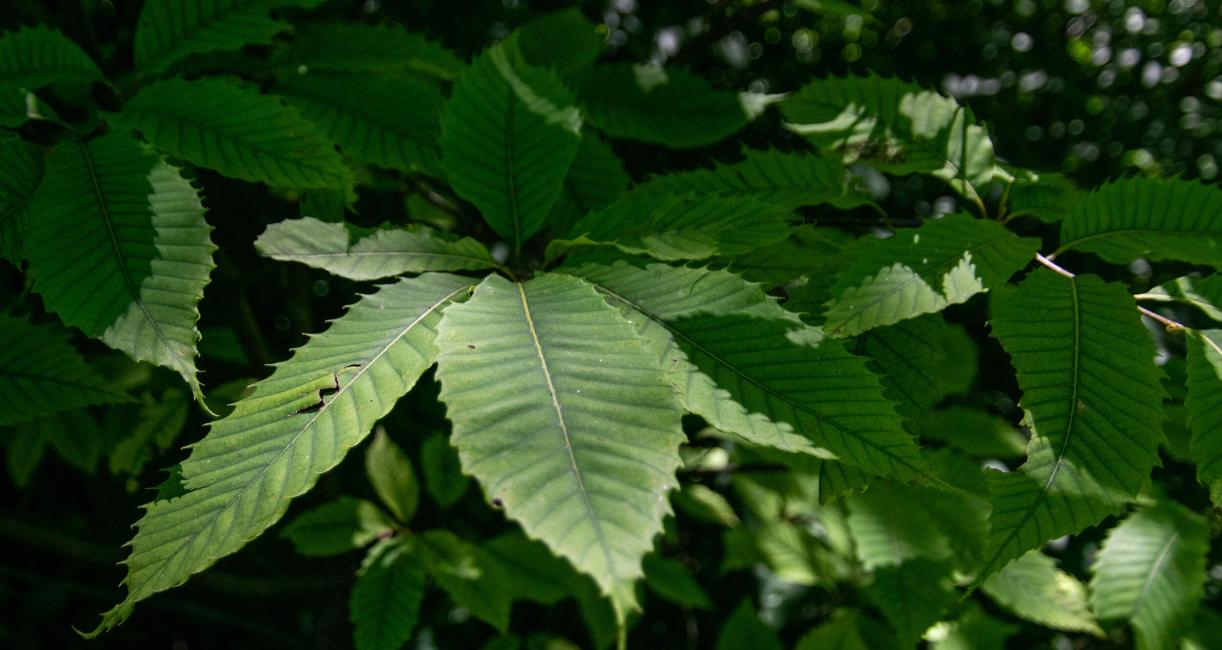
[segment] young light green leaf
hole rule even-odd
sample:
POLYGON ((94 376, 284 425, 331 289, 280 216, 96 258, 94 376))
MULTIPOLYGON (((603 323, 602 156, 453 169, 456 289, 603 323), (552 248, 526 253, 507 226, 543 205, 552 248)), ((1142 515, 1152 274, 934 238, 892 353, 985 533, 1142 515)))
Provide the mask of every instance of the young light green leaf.
POLYGON ((853 336, 878 326, 888 325, 923 314, 940 312, 949 305, 962 303, 978 293, 1004 285, 1010 276, 1031 261, 1040 241, 1036 239, 1019 237, 994 221, 980 220, 959 213, 928 221, 917 229, 901 229, 888 239, 862 239, 844 269, 838 273, 831 291, 834 298, 826 308, 824 330, 837 338, 853 336))
POLYGON ((1091 192, 1075 203, 1067 213, 1061 229, 1061 244, 1057 254, 1070 249, 1092 252, 1109 262, 1123 264, 1142 258, 1156 261, 1173 260, 1222 267, 1222 188, 1183 179, 1132 177, 1111 182, 1091 192))
POLYGON ((458 456, 444 435, 436 433, 426 438, 421 447, 421 463, 425 480, 425 489, 441 508, 445 509, 457 502, 466 491, 469 481, 468 477, 462 472, 458 456))
POLYGON ((281 532, 281 536, 290 540, 299 553, 309 556, 331 556, 361 548, 381 538, 387 537, 394 532, 394 522, 376 505, 368 501, 351 497, 341 497, 335 500, 301 514, 288 524, 281 532))
POLYGON ((285 98, 307 119, 315 124, 340 146, 343 153, 356 160, 409 172, 421 171, 440 177, 437 144, 442 97, 438 87, 423 81, 368 72, 361 73, 316 71, 292 71, 279 78, 274 91, 285 98))
POLYGON ((548 248, 548 257, 557 257, 575 245, 610 244, 629 254, 647 255, 664 261, 697 260, 719 255, 741 255, 783 239, 790 233, 787 225, 788 211, 754 199, 715 195, 661 195, 650 192, 632 192, 609 206, 591 213, 572 227, 570 241, 555 240, 548 248))
POLYGON ((44 171, 43 153, 41 149, 20 139, 15 133, 0 130, 0 258, 15 261, 21 257, 21 244, 20 231, 29 203, 42 179, 44 171))
POLYGON ((573 104, 573 96, 552 72, 524 64, 515 49, 498 44, 482 53, 455 84, 450 100, 445 104, 441 119, 441 153, 446 176, 457 195, 474 203, 488 224, 516 250, 539 229, 560 197, 566 174, 578 151, 581 135, 582 116, 573 104))
POLYGON ((641 575, 640 558, 649 550, 670 508, 664 494, 676 486, 681 413, 657 360, 633 327, 588 284, 569 275, 547 274, 519 284, 492 275, 479 285, 470 301, 447 311, 440 328, 438 379, 464 469, 482 484, 488 498, 526 531, 591 576, 615 603, 620 620, 636 605, 633 584, 641 575))
POLYGON ((170 155, 216 171, 224 176, 291 189, 331 189, 351 191, 352 174, 328 138, 295 110, 273 97, 260 94, 256 89, 225 78, 207 78, 188 81, 178 78, 154 82, 144 87, 117 113, 108 117, 115 129, 139 130, 149 142, 170 155))
POLYGON ((751 648, 755 650, 783 650, 783 646, 775 631, 758 618, 750 600, 744 600, 727 620, 720 630, 715 650, 739 650, 745 648, 751 648))
POLYGON ((898 566, 883 567, 875 572, 875 581, 869 593, 894 627, 900 648, 915 648, 924 634, 958 599, 951 582, 951 572, 948 566, 926 559, 915 559, 898 566))
POLYGON ((675 560, 651 554, 646 556, 643 561, 645 580, 650 589, 665 599, 685 607, 704 609, 710 608, 712 604, 705 592, 693 578, 683 564, 675 560))
POLYGON ((981 586, 984 592, 1015 615, 1043 626, 1066 631, 1086 632, 1097 635, 1103 635, 1088 606, 1086 587, 1074 577, 1058 569, 1054 559, 1038 551, 1030 551, 984 581, 981 586))
POLYGON ((576 78, 577 94, 586 115, 591 123, 612 137, 656 143, 676 148, 697 147, 719 141, 736 132, 749 122, 748 115, 739 97, 730 92, 716 90, 705 80, 685 69, 652 65, 609 64, 590 67, 576 78))
POLYGON ((357 650, 398 650, 409 640, 418 620, 419 612, 425 593, 426 574, 421 560, 411 544, 392 538, 379 543, 372 548, 362 564, 349 600, 349 616, 353 626, 353 640, 357 650))
POLYGON ((1118 511, 1142 489, 1158 459, 1164 396, 1151 335, 1141 323, 1134 301, 1122 285, 1105 283, 1095 276, 1064 277, 1042 267, 1034 272, 1018 287, 998 292, 992 299, 992 331, 1012 358, 1032 435, 1025 464, 1008 473, 989 471, 989 487, 993 507, 987 557, 976 579, 977 585, 1012 560, 1050 539, 1079 532, 1118 511))
POLYGON ((1222 507, 1222 330, 1203 330, 1190 333, 1187 338, 1188 358, 1186 407, 1188 414, 1188 422, 1192 432, 1191 443, 1192 454, 1197 464, 1197 480, 1208 488, 1213 502, 1217 507, 1222 507))
POLYGON ((45 177, 29 205, 22 236, 34 288, 42 295, 47 307, 69 324, 134 358, 170 368, 184 378, 202 405, 202 394, 196 372, 198 305, 213 266, 210 232, 198 192, 177 170, 124 134, 113 134, 84 143, 62 143, 47 156, 45 177))
POLYGON ((56 30, 41 25, 34 27, 24 27, 16 31, 0 33, 0 87, 32 90, 51 83, 64 82, 86 83, 101 79, 102 75, 97 66, 77 44, 56 30))
POLYGON ((365 459, 366 473, 375 491, 382 502, 400 522, 408 523, 415 512, 419 501, 419 487, 410 460, 383 430, 379 429, 367 451, 365 459))
POLYGON ((105 614, 101 623, 89 636, 94 636, 126 620, 138 601, 178 585, 261 534, 281 517, 292 499, 309 490, 320 475, 340 462, 348 449, 360 442, 435 359, 434 339, 440 310, 466 294, 470 280, 456 276, 429 274, 385 286, 357 302, 325 332, 315 336, 269 376, 255 385, 253 394, 237 403, 232 414, 214 423, 206 436, 193 446, 191 456, 182 463, 183 495, 150 503, 137 526, 124 582, 129 590, 124 601, 105 614))
POLYGON ((1203 278, 1187 276, 1181 277, 1158 286, 1138 298, 1178 302, 1196 307, 1212 320, 1222 322, 1222 273, 1215 273, 1203 278))
POLYGON ((319 22, 302 25, 295 29, 292 41, 283 49, 273 55, 273 64, 283 69, 296 71, 300 69, 358 73, 371 72, 399 74, 409 73, 446 81, 453 80, 461 74, 465 66, 462 60, 452 52, 421 35, 409 32, 393 24, 368 24, 348 22, 319 22))
POLYGON ((1209 549, 1209 527, 1205 519, 1177 504, 1164 502, 1135 512, 1110 531, 1092 566, 1091 605, 1100 620, 1127 619, 1135 626, 1138 650, 1170 650, 1180 647, 1178 640, 1203 598, 1206 575, 1206 559, 1209 549))
POLYGON ((480 270, 499 266, 484 245, 470 238, 454 239, 420 225, 396 228, 363 229, 340 222, 327 222, 307 217, 287 220, 269 225, 255 242, 256 249, 262 254, 277 260, 297 262, 354 280, 374 280, 402 274, 439 271, 480 270))
POLYGON ((143 74, 156 74, 189 55, 223 50, 235 50, 249 44, 270 44, 274 36, 290 27, 288 23, 269 17, 270 11, 283 7, 314 8, 324 0, 147 0, 141 10, 134 40, 134 57, 136 66, 143 74))
POLYGON ((780 105, 789 129, 804 136, 829 156, 841 157, 847 162, 863 162, 885 172, 899 174, 927 173, 946 181, 959 193, 983 208, 981 197, 995 174, 994 150, 986 129, 978 124, 970 111, 952 99, 902 80, 872 76, 816 79, 788 97, 780 105))
POLYGON ((515 596, 514 587, 508 575, 501 570, 501 565, 478 546, 468 542, 445 530, 430 530, 415 537, 427 571, 457 604, 504 633, 508 630, 511 605, 515 596))

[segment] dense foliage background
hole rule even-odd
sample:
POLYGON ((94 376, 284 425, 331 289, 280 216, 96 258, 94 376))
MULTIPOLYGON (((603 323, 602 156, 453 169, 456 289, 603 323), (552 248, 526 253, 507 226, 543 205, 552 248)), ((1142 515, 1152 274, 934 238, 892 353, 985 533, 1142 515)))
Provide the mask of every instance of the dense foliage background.
MULTIPOLYGON (((602 62, 655 62, 686 67, 721 89, 767 93, 791 92, 815 77, 872 72, 912 80, 957 98, 987 124, 999 158, 1016 166, 1063 174, 1086 188, 1125 175, 1159 174, 1216 183, 1222 150, 1222 4, 1214 0, 954 2, 724 1, 648 2, 618 0, 579 7, 605 37, 602 62)), ((0 536, 8 550, 0 562, 0 643, 11 648, 57 648, 85 644, 68 627, 92 628, 93 614, 113 604, 129 524, 188 444, 202 436, 207 419, 175 372, 134 362, 98 342, 74 333, 72 342, 128 401, 0 430, 10 480, 1 487, 0 536)), ((700 585, 676 578, 676 594, 650 595, 628 638, 633 648, 712 648, 728 621, 759 646, 774 633, 788 646, 840 608, 860 606, 881 621, 867 594, 817 575, 842 571, 835 529, 763 551, 727 527, 727 503, 746 518, 786 514, 760 507, 736 476, 772 489, 782 469, 768 459, 726 458, 716 445, 700 443, 680 475, 685 487, 659 546, 700 585)), ((365 285, 259 255, 252 244, 271 222, 326 209, 328 198, 280 191, 199 169, 193 180, 205 195, 217 266, 200 304, 200 370, 213 408, 235 401, 246 385, 337 316, 365 285)), ((90 643, 95 647, 345 647, 350 644, 349 593, 361 556, 303 557, 279 534, 267 534, 178 589, 141 604, 141 616, 90 643)), ((81 86, 52 86, 37 95, 53 118, 15 124, 24 139, 45 145, 101 129, 100 113, 114 110, 143 82, 133 70, 133 43, 141 2, 7 2, 0 17, 0 29, 50 25, 78 43, 111 81, 81 86)), ((380 425, 414 462, 423 491, 412 529, 444 528, 465 539, 486 540, 513 528, 457 470, 457 458, 443 437, 450 427, 428 374, 380 425)), ((298 26, 313 22, 396 23, 436 41, 467 62, 492 41, 566 2, 396 2, 332 0, 308 11, 266 2, 298 26)), ((362 167, 349 220, 363 226, 411 221, 489 240, 489 231, 444 188, 423 176, 362 167)), ((918 218, 968 208, 943 182, 923 176, 886 176, 862 167, 856 170, 883 211, 804 208, 808 220, 861 234, 873 227, 915 225, 918 218)), ((781 127, 779 111, 768 111, 732 137, 715 144, 679 150, 616 138, 612 146, 633 181, 731 159, 743 148, 803 149, 801 138, 781 127)), ((1096 637, 1028 624, 979 593, 952 606, 977 628, 944 630, 943 647, 988 647, 985 636, 1008 637, 1007 647, 1129 647, 1133 637, 1119 625, 1096 637)), ((956 368, 975 406, 984 405, 1012 428, 1021 418, 1010 360, 982 326, 982 302, 950 308, 947 320, 968 325, 956 351, 975 361, 956 368)), ((585 647, 610 641, 613 619, 596 605, 567 598, 555 605, 515 602, 511 629, 517 639, 542 644, 555 637, 585 647)), ((1210 512, 1209 494, 1196 483, 1182 413, 1183 351, 1168 366, 1170 444, 1155 475, 1160 488, 1198 513, 1210 512)), ((425 600, 413 648, 467 648, 493 642, 498 632, 436 589, 425 600)), ((200 54, 175 65, 187 77, 223 68, 266 83, 266 63, 292 36, 287 29, 273 44, 200 54)), ((342 495, 376 500, 361 453, 354 453, 293 506, 286 520, 342 495)), ((32 293, 20 266, 0 260, 0 305, 8 315, 53 321, 32 293)), ((1098 272, 1141 291, 1171 279, 1189 267, 1153 271, 1142 263, 1110 268, 1084 254, 1070 258, 1077 273, 1098 272)), ((1051 545, 1061 569, 1085 581, 1103 534, 1093 530, 1051 545)), ((1195 647, 1218 643, 1219 556, 1213 549, 1195 647)), ((1019 228, 1038 235, 1048 227, 1033 219, 1019 228)), ((996 206, 1002 190, 997 184, 983 201, 996 206)))

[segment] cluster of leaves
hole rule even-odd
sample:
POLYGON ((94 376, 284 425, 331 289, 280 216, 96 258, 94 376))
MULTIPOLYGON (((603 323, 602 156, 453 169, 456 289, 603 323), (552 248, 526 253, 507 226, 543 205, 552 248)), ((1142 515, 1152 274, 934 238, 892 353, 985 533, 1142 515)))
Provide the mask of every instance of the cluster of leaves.
MULTIPOLYGON (((271 10, 317 2, 146 2, 134 39, 135 72, 114 85, 112 111, 76 105, 88 117, 65 121, 39 97, 109 83, 83 49, 50 27, 29 27, 0 36, 1 123, 0 158, 0 254, 21 267, 47 316, 0 319, 0 425, 16 425, 8 459, 45 442, 71 457, 60 422, 82 408, 133 400, 125 386, 86 362, 54 319, 136 360, 173 371, 185 387, 146 398, 135 429, 109 459, 125 468, 172 444, 192 395, 203 412, 221 411, 139 517, 126 562, 126 596, 88 637, 121 624, 141 601, 179 585, 262 534, 367 436, 433 365, 461 468, 515 527, 489 540, 409 527, 421 496, 410 458, 383 433, 366 450, 367 476, 382 504, 345 496, 294 517, 281 532, 306 556, 368 549, 349 601, 357 648, 397 648, 409 640, 431 583, 471 614, 506 633, 513 601, 578 599, 596 646, 625 639, 645 592, 697 609, 712 603, 683 562, 652 553, 675 502, 687 517, 723 528, 723 571, 755 567, 796 588, 861 590, 857 598, 828 607, 796 647, 999 647, 1015 630, 996 611, 1071 634, 1123 635, 1130 621, 1139 647, 1165 648, 1210 638, 1220 623, 1202 608, 1211 531, 1194 490, 1222 505, 1222 282, 1222 189, 1179 179, 1125 178, 1085 192, 1059 176, 1008 166, 996 155, 986 125, 956 101, 899 79, 869 76, 817 79, 786 95, 730 93, 681 68, 600 62, 604 37, 576 10, 542 15, 467 61, 400 26, 302 20, 292 28, 271 10), (259 184, 300 200, 302 215, 273 224, 253 244, 262 255, 360 282, 381 281, 227 409, 209 405, 197 374, 198 310, 216 253, 196 170, 259 184), (631 182, 608 139, 689 150, 725 140, 752 122, 771 118, 793 135, 790 150, 742 150, 735 160, 631 182), (898 228, 871 200, 863 175, 929 175, 968 208, 898 228), (392 177, 454 217, 363 229, 350 221, 359 188, 392 177), (987 326, 1015 369, 988 369, 1018 383, 1022 423, 979 388, 971 329, 987 326), (1089 532, 1114 519, 1083 583, 1040 549, 1049 541, 1089 532), (1194 461, 1200 487, 1151 483, 1163 445, 1174 462, 1194 461), (1172 279, 1137 295, 1115 276, 1137 262, 1172 279), (197 56, 253 44, 267 46, 257 68, 197 56), (1176 447, 1163 435, 1168 403, 1190 436, 1176 447), (48 147, 30 142, 28 121, 61 125, 48 147), (1058 263, 1068 257, 1094 272, 1075 274, 1058 263), (820 223, 823 214, 841 214, 840 228, 820 223), (1192 328, 1137 303, 1171 311, 1192 328)), ((726 620, 719 646, 782 645, 747 602, 726 620)), ((427 491, 443 508, 462 493, 435 471, 448 452, 441 438, 422 459, 427 491)))

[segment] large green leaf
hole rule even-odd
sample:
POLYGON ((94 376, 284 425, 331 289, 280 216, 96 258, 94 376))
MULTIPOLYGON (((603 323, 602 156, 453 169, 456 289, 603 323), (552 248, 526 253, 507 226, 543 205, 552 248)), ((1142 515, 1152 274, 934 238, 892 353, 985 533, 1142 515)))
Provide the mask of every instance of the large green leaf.
POLYGON ((831 78, 815 80, 784 100, 780 106, 790 129, 804 136, 829 156, 841 157, 847 162, 863 162, 886 172, 899 174, 928 173, 947 181, 956 191, 983 208, 981 197, 995 174, 994 151, 986 129, 977 123, 970 110, 952 99, 902 80, 871 75, 864 77, 831 78))
POLYGON ((629 187, 631 180, 623 168, 623 164, 608 144, 601 140, 596 133, 588 130, 582 134, 581 144, 563 183, 563 192, 547 220, 548 229, 554 234, 566 234, 576 222, 592 210, 604 207, 616 201, 629 187))
POLYGON ((329 139, 310 122, 275 98, 263 95, 253 88, 225 78, 208 78, 189 81, 173 79, 150 83, 125 104, 122 111, 108 117, 116 128, 138 130, 154 145, 168 154, 214 170, 226 176, 283 188, 302 189, 325 188, 350 191, 353 176, 329 139))
POLYGON ((478 287, 470 301, 447 311, 440 327, 438 377, 464 470, 479 479, 488 498, 526 531, 594 578, 615 604, 621 618, 636 605, 633 582, 642 575, 639 559, 648 552, 670 506, 664 494, 678 485, 673 472, 679 464, 680 410, 664 379, 658 358, 649 352, 645 341, 589 284, 569 276, 548 273, 523 284, 491 276, 478 287))
POLYGON ((286 48, 274 54, 273 63, 282 68, 347 72, 410 73, 443 80, 452 80, 461 74, 465 64, 458 56, 421 35, 409 32, 393 24, 376 25, 348 22, 322 22, 303 25, 295 30, 293 39, 286 48))
POLYGON ((435 271, 479 270, 498 266, 484 245, 470 238, 453 239, 419 225, 398 228, 362 229, 344 223, 323 221, 307 217, 270 224, 255 242, 256 249, 262 254, 277 260, 299 262, 352 280, 373 280, 402 274, 435 271))
POLYGON ((387 76, 369 72, 362 73, 315 71, 294 71, 279 78, 275 91, 282 95, 308 119, 316 124, 341 147, 343 153, 357 160, 406 171, 422 170, 438 176, 439 168, 436 139, 440 131, 439 120, 442 95, 433 84, 408 78, 387 76))
POLYGON ((100 79, 102 75, 97 66, 77 44, 59 32, 45 26, 27 27, 0 35, 0 89, 21 88, 32 90, 45 85, 58 82, 73 82, 84 83, 100 79))
POLYGON ((926 492, 922 489, 890 481, 875 479, 865 493, 847 497, 849 513, 847 521, 855 542, 857 555, 867 569, 900 565, 909 560, 922 557, 937 560, 949 560, 953 552, 948 534, 924 506, 926 492))
POLYGON ((1043 626, 1061 630, 1087 632, 1098 635, 1102 634, 1087 603, 1086 587, 1074 577, 1058 569, 1054 559, 1037 551, 1031 551, 988 578, 981 586, 988 595, 1017 616, 1043 626))
POLYGON ((638 191, 654 191, 679 194, 687 192, 743 196, 791 209, 807 205, 828 204, 844 209, 870 204, 870 198, 856 187, 849 172, 841 161, 802 153, 785 153, 774 150, 748 150, 742 161, 699 170, 675 173, 658 176, 641 185, 638 191))
POLYGON ((126 396, 110 386, 101 374, 89 367, 67 340, 67 332, 56 326, 36 326, 24 320, 0 314, 0 427, 35 420, 62 411, 91 405, 126 401, 126 396))
POLYGON ((1174 260, 1222 267, 1222 188, 1182 179, 1135 177, 1114 181, 1089 193, 1070 207, 1062 225, 1060 252, 1072 249, 1095 253, 1108 262, 1124 264, 1138 258, 1154 260, 1174 260))
POLYGON ((134 40, 134 57, 136 67, 145 74, 157 73, 189 55, 222 50, 234 50, 248 44, 270 44, 274 36, 290 27, 288 23, 269 17, 270 10, 285 7, 316 7, 324 0, 146 0, 140 14, 134 40))
POLYGON ((441 152, 446 175, 456 194, 476 205, 487 223, 516 249, 541 227, 561 195, 564 179, 580 145, 582 117, 573 104, 573 96, 552 72, 522 63, 516 50, 499 44, 483 52, 455 84, 451 97, 442 111, 441 152))
POLYGON ((1188 413, 1188 422, 1192 431, 1191 450, 1197 465, 1197 479, 1209 489, 1212 501, 1217 507, 1222 507, 1222 330, 1203 330, 1189 334, 1187 341, 1188 352, 1187 391, 1185 403, 1188 413))
POLYGON ((951 582, 951 572, 948 566, 926 559, 914 559, 900 565, 880 568, 875 573, 875 580, 869 593, 895 629, 899 648, 915 648, 926 630, 941 618, 942 614, 954 604, 957 598, 951 582))
POLYGON ((44 180, 29 205, 23 238, 34 288, 42 295, 47 308, 59 314, 63 321, 136 358, 170 368, 182 376, 198 398, 202 398, 196 371, 198 305, 213 266, 210 233, 198 192, 176 170, 127 135, 113 134, 84 143, 63 143, 48 154, 44 180))
POLYGON ((992 301, 992 331, 1013 360, 1031 435, 1026 463, 1009 473, 989 471, 989 487, 993 508, 987 558, 977 578, 977 583, 1046 540, 1078 532, 1118 511, 1148 483, 1151 470, 1158 462, 1164 396, 1151 335, 1141 323, 1134 301, 1122 285, 1105 283, 1095 276, 1064 277, 1042 267, 1031 274, 1019 287, 997 292, 992 301))
POLYGON ((925 222, 920 228, 899 230, 889 239, 862 239, 837 277, 831 292, 834 297, 826 308, 824 330, 834 336, 852 336, 876 327, 896 323, 922 314, 939 312, 949 305, 964 302, 978 293, 1004 285, 1010 276, 1030 262, 1039 244, 1037 239, 1019 237, 994 221, 980 220, 960 213, 925 222))
POLYGON ((950 361, 943 345, 944 334, 949 327, 940 315, 926 315, 889 326, 873 329, 857 338, 855 351, 872 358, 882 371, 881 376, 886 395, 896 401, 896 409, 910 422, 910 429, 915 433, 923 432, 927 428, 929 412, 944 395, 939 379, 950 361))
POLYGON ((633 192, 608 206, 589 214, 572 228, 570 241, 557 241, 548 247, 549 257, 555 257, 572 245, 587 244, 610 244, 629 254, 642 254, 666 261, 703 259, 717 255, 741 255, 783 239, 789 234, 787 210, 752 198, 723 196, 712 194, 656 194, 652 192, 633 192))
POLYGON ((29 203, 42 179, 44 170, 43 151, 37 147, 22 140, 13 133, 0 130, 0 257, 14 262, 21 257, 21 225, 29 203))
POLYGON ((419 612, 424 597, 426 576, 422 562, 411 545, 400 539, 392 539, 375 546, 364 561, 353 588, 349 601, 349 616, 354 628, 353 640, 357 650, 399 650, 408 640, 418 620, 419 612))
POLYGON ((1209 525, 1204 519, 1178 504, 1161 503, 1137 511, 1109 532, 1092 566, 1091 601, 1095 613, 1101 620, 1124 619, 1131 621, 1136 631, 1138 650, 1171 650, 1180 647, 1179 639, 1203 598, 1206 575, 1206 558, 1210 545, 1209 525))
POLYGON ((676 148, 696 147, 722 140, 748 124, 748 115, 739 97, 733 93, 714 89, 705 80, 682 68, 664 68, 654 65, 609 64, 594 66, 584 71, 577 79, 577 94, 587 117, 591 123, 613 137, 657 143, 676 148))
POLYGON ((440 310, 466 293, 470 280, 456 276, 429 274, 388 285, 358 301, 325 332, 315 336, 267 378, 255 384, 253 394, 237 403, 231 415, 214 423, 206 437, 193 445, 190 457, 181 464, 183 494, 147 504, 127 558, 126 599, 106 613, 92 637, 127 619, 137 602, 178 585, 261 534, 281 517, 293 498, 309 490, 320 475, 341 462, 347 450, 358 443, 434 361, 436 350, 433 343, 440 310))

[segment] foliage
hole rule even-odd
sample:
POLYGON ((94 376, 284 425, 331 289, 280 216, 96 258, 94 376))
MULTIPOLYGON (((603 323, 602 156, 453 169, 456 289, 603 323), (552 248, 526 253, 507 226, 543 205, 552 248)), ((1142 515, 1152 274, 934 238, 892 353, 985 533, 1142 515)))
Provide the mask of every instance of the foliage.
MULTIPOLYGON (((0 296, 0 434, 13 483, 34 495, 48 448, 77 471, 122 477, 124 522, 143 499, 112 606, 84 636, 104 645, 159 637, 149 611, 209 587, 282 604, 313 590, 340 598, 296 618, 295 632, 362 649, 417 647, 749 647, 991 648, 1005 643, 1168 648, 1218 639, 1217 574, 1210 571, 1222 485, 1222 189, 1186 178, 1133 174, 1083 186, 1059 172, 1025 168, 1008 157, 1005 121, 923 83, 867 71, 802 79, 778 94, 736 89, 683 64, 623 55, 608 17, 597 26, 581 8, 537 13, 486 39, 442 44, 393 21, 351 17, 337 1, 148 1, 131 18, 130 44, 102 46, 42 25, 0 33, 0 193, 0 296)), ((764 22, 806 10, 860 29, 878 17, 849 3, 795 2, 764 22)), ((3 535, 84 555, 90 547, 16 521, 3 535)), ((272 641, 294 641, 250 611, 211 617, 272 641)), ((121 541, 108 529, 98 556, 111 561, 121 541)))

